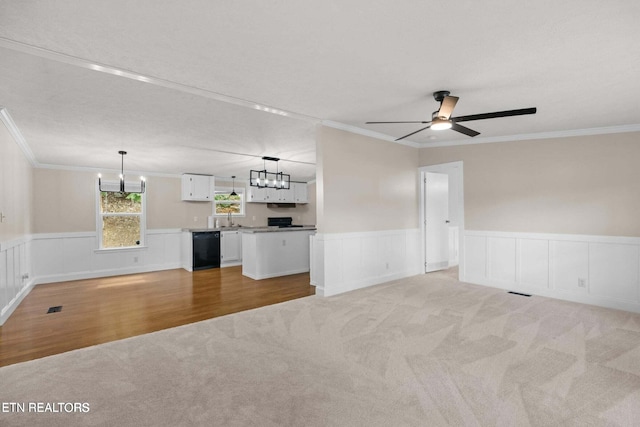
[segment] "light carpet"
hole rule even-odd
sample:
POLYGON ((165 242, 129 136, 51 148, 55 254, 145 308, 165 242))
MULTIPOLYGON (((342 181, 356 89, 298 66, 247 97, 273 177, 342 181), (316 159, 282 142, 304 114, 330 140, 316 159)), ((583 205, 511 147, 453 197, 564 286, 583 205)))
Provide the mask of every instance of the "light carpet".
POLYGON ((309 297, 15 365, 0 368, 0 426, 57 426, 90 425, 182 426, 197 425, 234 426, 536 426, 541 425, 584 426, 638 425, 640 421, 640 315, 535 296, 529 298, 510 294, 503 290, 461 283, 444 273, 430 273, 329 298, 309 297), (88 412, 46 412, 48 403, 86 403, 88 412), (8 403, 23 403, 26 411, 6 411, 8 403))

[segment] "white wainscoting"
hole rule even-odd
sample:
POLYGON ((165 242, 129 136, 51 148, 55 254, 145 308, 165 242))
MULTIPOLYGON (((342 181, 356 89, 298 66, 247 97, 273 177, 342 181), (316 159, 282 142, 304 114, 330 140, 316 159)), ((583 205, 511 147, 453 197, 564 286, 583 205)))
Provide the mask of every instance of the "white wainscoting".
POLYGON ((400 230, 348 233, 317 234, 311 237, 311 283, 316 286, 316 295, 329 296, 418 274, 424 271, 424 263, 421 259, 421 241, 419 228, 418 229, 400 230))
POLYGON ((506 289, 524 293, 533 294, 630 311, 640 312, 640 238, 630 237, 495 232, 487 231, 466 231, 464 237, 465 250, 460 279, 468 282, 506 289))
POLYGON ((2 325, 33 287, 34 281, 32 276, 30 259, 31 241, 30 237, 27 236, 22 238, 4 242, 0 242, 0 325, 2 325))
POLYGON ((155 271, 177 268, 181 267, 180 229, 158 229, 146 231, 146 247, 117 250, 97 250, 98 245, 96 232, 57 233, 53 234, 36 234, 32 236, 32 255, 33 273, 36 284, 127 274, 155 271))

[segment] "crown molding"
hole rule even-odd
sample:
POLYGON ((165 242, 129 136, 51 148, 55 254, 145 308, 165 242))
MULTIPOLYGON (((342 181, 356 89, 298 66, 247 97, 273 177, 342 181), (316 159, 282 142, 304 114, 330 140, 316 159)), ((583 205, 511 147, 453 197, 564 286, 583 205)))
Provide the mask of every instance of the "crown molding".
POLYGON ((417 148, 421 148, 422 144, 417 143, 407 140, 395 141, 396 138, 385 134, 342 123, 334 121, 328 120, 322 120, 320 123, 325 126, 357 134, 374 138, 412 147, 417 148))
POLYGON ((567 130, 522 134, 488 137, 479 137, 436 142, 427 142, 419 143, 411 141, 395 141, 395 137, 350 125, 347 125, 339 122, 324 120, 320 124, 330 127, 350 132, 417 148, 431 148, 501 142, 513 142, 527 140, 546 139, 596 135, 636 132, 640 132, 640 124, 636 124, 615 126, 580 129, 567 130))
POLYGON ((438 142, 428 142, 417 145, 422 148, 431 148, 451 146, 468 145, 488 143, 507 142, 513 142, 529 140, 561 138, 622 133, 636 132, 640 131, 640 124, 634 124, 632 125, 627 125, 569 130, 555 131, 513 135, 489 137, 472 138, 438 142))
POLYGON ((312 123, 318 123, 320 119, 310 116, 280 109, 272 106, 261 104, 251 101, 172 81, 148 75, 141 74, 134 71, 96 62, 31 45, 0 37, 0 46, 9 49, 62 63, 133 80, 200 96, 218 101, 295 119, 303 120, 312 123))
POLYGON ((19 129, 8 112, 7 108, 0 106, 0 118, 7 128, 7 129, 16 143, 18 145, 29 162, 33 167, 39 167, 39 164, 19 129))

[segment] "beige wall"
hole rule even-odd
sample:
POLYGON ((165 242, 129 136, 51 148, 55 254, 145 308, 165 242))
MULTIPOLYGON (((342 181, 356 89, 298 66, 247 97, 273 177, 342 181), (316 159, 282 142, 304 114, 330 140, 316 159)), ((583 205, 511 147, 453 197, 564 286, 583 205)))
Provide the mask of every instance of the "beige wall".
MULTIPOLYGON (((49 169, 35 169, 34 174, 34 233, 83 232, 96 231, 96 173, 49 169)), ((149 176, 147 180, 147 229, 207 227, 207 216, 211 215, 211 203, 204 202, 181 202, 181 178, 149 176)), ((117 179, 117 177, 105 176, 106 179, 117 179)))
POLYGON ((317 176, 317 219, 319 232, 331 233, 409 229, 418 227, 418 153, 417 149, 332 128, 320 126, 318 131, 317 150, 318 165, 317 176))
MULTIPOLYGON (((50 169, 34 169, 34 233, 85 232, 96 230, 95 173, 90 172, 50 169)), ((147 180, 147 229, 180 228, 207 228, 207 216, 212 215, 212 204, 208 202, 189 202, 181 200, 181 177, 171 177, 149 176, 147 180)), ((268 216, 293 216, 294 223, 315 224, 315 212, 314 203, 299 206, 293 209, 275 209, 267 208, 266 204, 246 203, 246 217, 233 220, 245 226, 257 225, 266 225, 268 216)), ((104 176, 108 179, 117 179, 117 177, 104 176)), ((227 185, 224 181, 218 185, 227 185)), ((226 225, 226 219, 221 222, 226 225)))
POLYGON ((420 165, 424 166, 460 160, 464 162, 465 229, 499 231, 623 236, 640 236, 640 133, 621 133, 577 137, 420 149, 420 165))
POLYGON ((0 225, 0 242, 19 238, 31 233, 32 225, 31 219, 32 213, 32 167, 2 121, 0 121, 0 211, 4 217, 0 225))

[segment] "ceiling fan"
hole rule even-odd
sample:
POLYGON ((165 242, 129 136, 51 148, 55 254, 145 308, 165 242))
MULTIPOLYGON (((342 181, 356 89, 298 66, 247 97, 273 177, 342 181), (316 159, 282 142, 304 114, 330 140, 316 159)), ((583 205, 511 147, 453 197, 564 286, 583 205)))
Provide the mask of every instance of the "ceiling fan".
POLYGON ((470 115, 455 117, 450 117, 459 98, 454 96, 450 96, 450 91, 437 91, 432 94, 436 101, 440 103, 440 107, 438 111, 432 112, 432 121, 404 121, 382 122, 366 122, 366 124, 383 124, 410 123, 429 124, 427 126, 396 139, 398 141, 430 128, 435 130, 450 129, 474 138, 480 133, 457 123, 461 122, 522 115, 535 114, 537 110, 536 107, 520 109, 470 115))

